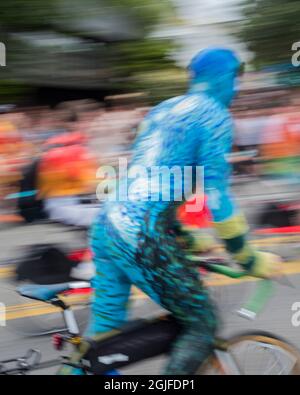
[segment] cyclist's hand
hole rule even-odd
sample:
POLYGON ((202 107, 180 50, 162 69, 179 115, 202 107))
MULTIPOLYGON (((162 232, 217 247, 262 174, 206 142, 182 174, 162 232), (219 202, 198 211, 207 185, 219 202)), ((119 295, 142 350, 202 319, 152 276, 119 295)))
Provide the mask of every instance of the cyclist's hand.
POLYGON ((252 268, 251 273, 252 276, 262 278, 272 278, 281 276, 283 272, 282 269, 282 262, 281 257, 272 253, 258 251, 255 255, 256 257, 255 262, 252 268))
POLYGON ((214 251, 216 248, 216 242, 214 238, 211 235, 207 234, 197 234, 199 235, 195 235, 194 234, 192 247, 190 248, 193 252, 200 253, 205 253, 214 251))
POLYGON ((181 237, 183 241, 186 240, 186 244, 183 244, 183 248, 193 253, 206 253, 211 252, 215 250, 217 246, 214 237, 209 234, 205 233, 202 231, 191 229, 184 227, 183 230, 185 233, 181 237))

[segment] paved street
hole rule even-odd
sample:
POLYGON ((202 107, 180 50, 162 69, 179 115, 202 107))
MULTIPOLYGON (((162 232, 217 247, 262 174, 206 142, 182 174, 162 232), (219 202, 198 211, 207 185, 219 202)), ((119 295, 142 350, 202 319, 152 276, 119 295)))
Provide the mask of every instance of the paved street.
MULTIPOLYGON (((60 315, 54 312, 45 304, 38 303, 22 298, 16 294, 9 261, 20 254, 20 247, 36 243, 60 243, 72 247, 85 245, 83 234, 75 231, 69 230, 59 225, 34 225, 26 226, 17 224, 6 226, 2 224, 0 230, 0 301, 7 306, 7 321, 5 327, 0 327, 0 359, 19 356, 25 353, 28 348, 38 348, 43 353, 43 360, 49 360, 57 357, 57 353, 52 349, 50 336, 28 336, 33 333, 59 328, 63 326, 60 315)), ((264 329, 284 337, 300 347, 300 327, 293 327, 291 320, 293 313, 291 309, 294 302, 300 302, 300 235, 274 236, 253 237, 253 242, 260 248, 281 253, 286 260, 285 269, 293 288, 280 285, 276 286, 276 293, 268 303, 265 309, 254 322, 248 321, 236 315, 234 311, 241 306, 255 285, 255 282, 235 282, 224 280, 216 287, 218 295, 222 295, 222 325, 221 334, 227 336, 246 329, 264 329)), ((135 294, 132 309, 132 317, 147 317, 160 312, 160 308, 152 303, 143 294, 135 294)), ((255 188, 250 189, 245 186, 238 191, 241 205, 245 210, 251 221, 256 215, 260 208, 259 199, 255 200, 255 188)), ((140 374, 153 374, 158 373, 164 361, 163 357, 136 365, 124 370, 125 373, 140 374)), ((87 308, 76 311, 77 318, 83 326, 87 319, 87 308)), ((52 374, 56 368, 49 368, 42 371, 35 371, 34 374, 52 374)), ((273 193, 284 194, 284 189, 273 193)))

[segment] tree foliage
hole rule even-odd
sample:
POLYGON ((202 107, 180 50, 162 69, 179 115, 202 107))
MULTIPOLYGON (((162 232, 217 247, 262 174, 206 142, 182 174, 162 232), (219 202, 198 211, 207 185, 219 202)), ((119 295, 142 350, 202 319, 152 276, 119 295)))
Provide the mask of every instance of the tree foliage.
POLYGON ((2 31, 7 32, 24 31, 28 30, 32 31, 49 27, 57 15, 57 11, 56 7, 59 0, 49 0, 45 1, 35 0, 9 0, 9 1, 0 1, 0 26, 2 31))
POLYGON ((254 64, 259 67, 279 63, 290 63, 292 54, 291 47, 294 42, 300 41, 300 1, 296 0, 258 0, 254 1, 250 0, 245 0, 241 2, 241 9, 244 17, 237 35, 247 46, 250 51, 254 53, 254 64))
POLYGON ((151 31, 155 25, 162 21, 174 20, 175 15, 174 10, 173 2, 170 0, 102 0, 107 6, 114 7, 120 10, 121 13, 128 13, 138 22, 139 26, 143 28, 144 32, 147 33, 151 31))
MULTIPOLYGON (((120 87, 128 89, 145 88, 149 87, 149 79, 143 84, 142 74, 150 72, 155 72, 161 70, 174 69, 174 62, 170 56, 176 47, 172 40, 160 40, 152 38, 149 35, 160 23, 174 21, 177 17, 171 0, 74 0, 51 0, 44 1, 37 0, 9 0, 0 2, 0 28, 3 35, 13 32, 59 30, 57 22, 60 21, 63 26, 64 21, 74 20, 82 15, 85 18, 98 16, 100 24, 106 9, 130 19, 138 28, 139 36, 133 40, 113 42, 107 45, 107 57, 110 63, 110 69, 115 75, 118 81, 123 78, 123 82, 120 87), (69 12, 64 11, 69 8, 69 12)), ((70 31, 66 30, 65 34, 80 36, 81 31, 70 31)), ((9 47, 16 53, 16 43, 12 41, 9 47)), ((10 59, 14 59, 14 54, 10 54, 10 59)), ((76 23, 71 25, 76 26, 76 23)))

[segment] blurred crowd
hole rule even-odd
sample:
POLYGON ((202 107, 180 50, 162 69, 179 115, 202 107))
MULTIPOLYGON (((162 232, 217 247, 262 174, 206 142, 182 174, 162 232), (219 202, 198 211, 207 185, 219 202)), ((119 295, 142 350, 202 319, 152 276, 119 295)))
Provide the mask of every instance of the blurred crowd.
POLYGON ((20 108, 11 108, 3 105, 0 109, 0 190, 2 199, 12 193, 17 191, 22 174, 24 168, 33 162, 35 158, 44 157, 39 167, 40 177, 40 193, 43 197, 91 193, 95 191, 95 179, 97 167, 102 164, 113 164, 119 155, 126 155, 135 133, 135 129, 147 109, 130 104, 119 103, 117 99, 111 102, 107 98, 109 105, 105 107, 99 103, 89 100, 72 101, 59 104, 54 108, 44 107, 20 108))
MULTIPOLYGON (((11 106, 0 106, 0 188, 2 213, 13 213, 17 211, 17 204, 21 197, 15 198, 20 191, 27 211, 31 206, 33 200, 43 201, 43 209, 51 219, 58 220, 63 216, 66 223, 81 225, 88 224, 93 213, 91 209, 83 213, 79 209, 83 197, 95 195, 97 181, 96 172, 99 165, 116 165, 119 157, 130 157, 130 148, 135 136, 138 125, 149 109, 134 95, 120 95, 105 98, 104 104, 93 100, 82 100, 63 102, 52 108, 45 106, 41 107, 15 108, 11 106), (27 178, 23 186, 24 174, 27 178)), ((299 103, 296 99, 292 104, 253 108, 232 108, 236 131, 233 153, 230 159, 233 164, 235 176, 252 176, 283 177, 299 182, 300 134, 300 122, 299 103)), ((29 217, 38 215, 35 207, 29 217)))
POLYGON ((297 103, 286 105, 279 105, 272 107, 250 109, 234 112, 235 130, 235 152, 244 153, 248 150, 255 150, 255 156, 256 160, 252 162, 252 166, 248 166, 247 155, 245 155, 245 167, 242 160, 236 168, 240 171, 259 176, 265 176, 274 178, 283 177, 287 178, 291 181, 300 181, 300 169, 299 165, 300 151, 300 111, 299 104, 297 103))

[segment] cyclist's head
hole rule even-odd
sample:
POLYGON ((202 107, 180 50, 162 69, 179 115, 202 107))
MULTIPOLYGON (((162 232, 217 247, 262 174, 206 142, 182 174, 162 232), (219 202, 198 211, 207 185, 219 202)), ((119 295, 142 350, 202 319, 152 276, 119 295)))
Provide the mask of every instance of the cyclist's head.
POLYGON ((237 79, 238 75, 241 70, 242 64, 234 52, 228 49, 213 47, 200 51, 192 60, 189 66, 189 71, 191 80, 192 90, 196 90, 205 92, 213 96, 219 100, 225 105, 229 105, 237 90, 237 79))

